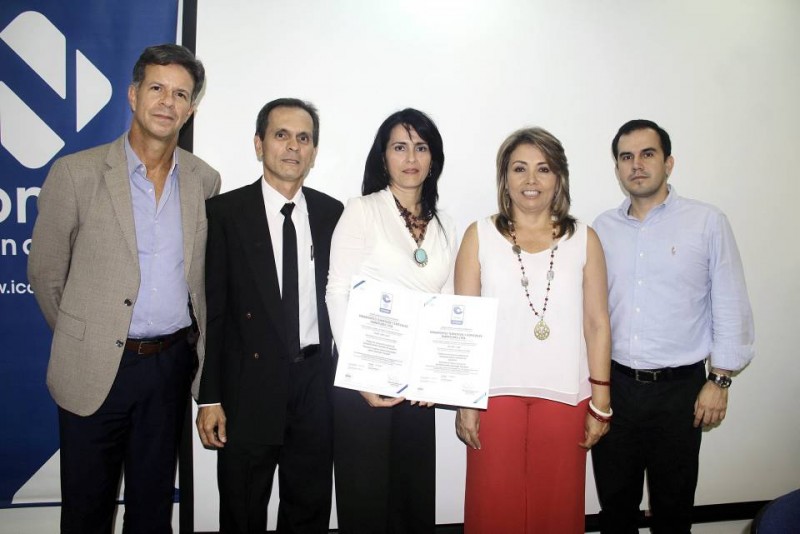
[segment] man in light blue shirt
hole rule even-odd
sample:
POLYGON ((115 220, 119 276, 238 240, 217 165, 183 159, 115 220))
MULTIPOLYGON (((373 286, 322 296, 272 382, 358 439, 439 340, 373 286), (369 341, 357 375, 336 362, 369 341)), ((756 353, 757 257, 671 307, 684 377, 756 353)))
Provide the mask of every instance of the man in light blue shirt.
POLYGON ((111 143, 68 155, 55 161, 41 190, 28 267, 30 283, 53 336, 47 379, 48 389, 58 405, 62 504, 61 527, 62 534, 105 534, 112 532, 121 477, 124 469, 124 533, 171 533, 177 446, 195 365, 203 363, 205 332, 205 247, 208 226, 204 201, 221 189, 219 173, 190 153, 177 147, 179 132, 194 111, 205 80, 205 69, 190 50, 172 43, 145 48, 135 65, 127 99, 133 114, 129 131, 111 143))
POLYGON ((593 224, 606 253, 609 287, 609 307, 612 330, 612 368, 611 393, 614 415, 610 433, 592 449, 595 475, 601 507, 602 532, 636 532, 645 471, 647 471, 653 532, 690 532, 702 426, 717 426, 725 417, 731 374, 744 368, 753 357, 754 326, 740 257, 729 222, 723 213, 711 205, 681 197, 666 183, 674 165, 669 134, 652 121, 632 120, 622 126, 612 142, 617 177, 629 196, 619 207, 601 214, 593 224))

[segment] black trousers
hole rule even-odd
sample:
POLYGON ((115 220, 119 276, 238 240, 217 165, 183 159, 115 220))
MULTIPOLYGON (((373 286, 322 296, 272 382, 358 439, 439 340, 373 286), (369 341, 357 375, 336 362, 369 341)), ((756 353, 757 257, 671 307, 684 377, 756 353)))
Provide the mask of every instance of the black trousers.
POLYGON ((687 533, 691 531, 694 497, 698 476, 698 458, 701 441, 702 429, 693 427, 695 401, 706 380, 704 366, 698 366, 688 377, 662 382, 640 382, 612 368, 611 393, 614 415, 610 431, 592 449, 595 480, 602 510, 600 515, 601 531, 605 533, 638 533, 637 523, 643 492, 644 475, 646 470, 652 515, 652 532, 657 533, 687 533))
POLYGON ((153 534, 170 533, 173 503, 177 448, 189 393, 190 380, 194 364, 194 354, 185 340, 180 340, 163 352, 148 356, 140 356, 130 351, 124 351, 117 375, 108 396, 96 413, 83 417, 59 408, 62 505, 61 532, 67 534, 108 534, 112 532, 114 513, 123 465, 125 474, 125 507, 123 532, 127 534, 153 534))
POLYGON ((392 408, 371 408, 357 391, 334 387, 334 462, 339 532, 343 534, 418 533, 433 533, 435 526, 435 409, 409 405, 408 401, 392 408))
POLYGON ((218 481, 220 496, 220 533, 225 534, 265 533, 267 526, 267 512, 276 466, 278 470, 279 494, 280 499, 277 522, 277 533, 327 533, 329 528, 332 491, 332 419, 330 399, 330 363, 318 354, 313 357, 290 365, 289 399, 283 445, 268 445, 244 441, 231 436, 223 449, 218 452, 218 481))

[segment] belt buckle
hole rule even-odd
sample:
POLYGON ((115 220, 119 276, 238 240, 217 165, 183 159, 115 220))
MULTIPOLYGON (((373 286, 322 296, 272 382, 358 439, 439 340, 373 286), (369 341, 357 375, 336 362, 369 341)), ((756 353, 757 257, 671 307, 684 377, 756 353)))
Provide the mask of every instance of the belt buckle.
POLYGON ((634 377, 636 381, 643 382, 658 382, 658 376, 661 371, 659 370, 635 369, 635 375, 634 377), (644 376, 649 373, 649 379, 644 378, 640 379, 640 374, 644 376))
POLYGON ((138 355, 146 355, 154 351, 147 352, 143 352, 144 347, 156 347, 156 350, 153 352, 160 352, 163 341, 159 340, 160 341, 144 342, 140 342, 137 352, 138 355))

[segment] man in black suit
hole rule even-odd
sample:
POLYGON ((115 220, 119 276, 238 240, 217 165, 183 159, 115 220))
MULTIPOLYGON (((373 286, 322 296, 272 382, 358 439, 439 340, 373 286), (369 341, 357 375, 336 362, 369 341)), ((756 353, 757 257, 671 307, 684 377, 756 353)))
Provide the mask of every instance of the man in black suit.
POLYGON ((332 339, 325 299, 331 236, 343 209, 341 202, 302 185, 315 160, 319 135, 319 118, 312 104, 296 99, 279 99, 266 104, 258 115, 254 140, 256 155, 263 165, 263 177, 253 184, 224 194, 207 203, 208 231, 206 278, 208 319, 206 356, 200 383, 197 425, 203 445, 218 449, 218 481, 220 496, 220 530, 224 533, 265 532, 266 514, 275 468, 279 466, 280 505, 278 515, 278 532, 328 532, 332 485, 332 456, 330 391, 332 386, 332 339))

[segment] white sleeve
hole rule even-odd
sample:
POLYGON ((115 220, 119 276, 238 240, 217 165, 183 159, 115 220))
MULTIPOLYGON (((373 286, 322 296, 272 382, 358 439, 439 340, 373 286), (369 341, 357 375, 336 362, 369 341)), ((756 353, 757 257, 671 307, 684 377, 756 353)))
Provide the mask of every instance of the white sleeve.
POLYGON ((456 227, 453 221, 450 217, 444 217, 444 221, 440 219, 442 229, 446 232, 447 245, 450 261, 448 276, 446 281, 440 292, 443 294, 454 294, 454 274, 455 264, 459 247, 458 238, 456 231, 456 227))
POLYGON ((326 301, 334 340, 337 344, 341 343, 343 334, 351 280, 353 276, 359 272, 367 252, 365 231, 367 226, 362 198, 354 198, 349 200, 339 220, 332 237, 328 281, 326 295, 326 301))

